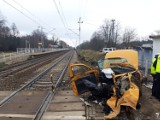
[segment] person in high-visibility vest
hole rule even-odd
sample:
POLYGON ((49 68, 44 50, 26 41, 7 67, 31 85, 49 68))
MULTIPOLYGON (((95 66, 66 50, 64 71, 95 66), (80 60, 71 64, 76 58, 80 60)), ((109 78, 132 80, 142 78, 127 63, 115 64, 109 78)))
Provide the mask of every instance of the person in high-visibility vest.
POLYGON ((157 58, 157 62, 156 69, 156 73, 160 73, 160 55, 158 55, 157 58))
POLYGON ((156 89, 157 93, 156 98, 160 100, 160 53, 157 57, 156 71, 156 79, 157 83, 156 81, 157 85, 157 88, 156 89))
POLYGON ((156 55, 152 62, 151 69, 151 73, 153 77, 153 81, 152 94, 154 96, 158 99, 160 100, 160 55, 156 55))
POLYGON ((156 58, 155 56, 153 60, 152 59, 151 70, 151 74, 153 78, 153 82, 152 91, 152 96, 155 96, 156 94, 156 90, 155 87, 156 89, 156 84, 155 80, 156 72, 155 66, 153 66, 154 62, 155 64, 156 58))

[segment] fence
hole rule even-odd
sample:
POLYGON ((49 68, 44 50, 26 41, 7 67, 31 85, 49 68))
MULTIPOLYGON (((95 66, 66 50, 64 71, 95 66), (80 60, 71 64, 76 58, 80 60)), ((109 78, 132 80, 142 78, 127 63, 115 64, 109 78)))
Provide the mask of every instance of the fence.
POLYGON ((68 50, 68 48, 17 48, 17 52, 7 53, 1 52, 0 55, 0 63, 10 64, 22 61, 27 60, 31 54, 36 53, 48 52, 52 52, 61 51, 68 50))
POLYGON ((52 52, 59 51, 68 50, 68 48, 17 48, 17 54, 22 53, 30 54, 35 53, 48 52, 52 52))
POLYGON ((10 64, 18 62, 23 61, 28 59, 29 55, 27 55, 24 53, 18 54, 15 52, 10 53, 6 53, 2 52, 1 54, 0 52, 0 63, 10 64))

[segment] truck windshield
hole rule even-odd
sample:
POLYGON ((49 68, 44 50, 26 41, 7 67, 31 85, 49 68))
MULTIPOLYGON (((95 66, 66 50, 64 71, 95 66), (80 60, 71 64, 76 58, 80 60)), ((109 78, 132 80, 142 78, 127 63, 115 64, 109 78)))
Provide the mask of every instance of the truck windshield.
POLYGON ((125 63, 130 64, 126 59, 122 58, 110 58, 108 59, 103 59, 98 61, 98 66, 102 71, 102 69, 111 68, 111 65, 115 63, 125 63))

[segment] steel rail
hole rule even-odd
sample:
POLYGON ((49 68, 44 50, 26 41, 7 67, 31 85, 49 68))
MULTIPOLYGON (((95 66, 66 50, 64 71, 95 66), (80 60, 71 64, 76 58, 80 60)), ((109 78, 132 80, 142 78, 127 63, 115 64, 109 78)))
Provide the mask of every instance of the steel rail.
MULTIPOLYGON (((51 60, 54 58, 50 58, 49 55, 47 58, 43 58, 42 60, 42 58, 38 59, 33 60, 35 61, 26 62, 25 64, 21 64, 23 65, 19 67, 18 65, 18 67, 16 70, 10 71, 6 71, 8 70, 4 71, 4 73, 0 74, 0 77, 5 77, 13 73, 18 72, 22 70, 29 68, 27 67, 32 67, 42 63, 43 62, 46 62, 51 60), (38 60, 38 61, 37 62, 37 60, 38 60), (44 61, 44 60, 45 60, 46 61, 44 61)), ((15 69, 17 66, 14 68, 15 69)))
POLYGON ((34 120, 40 120, 42 116, 47 108, 48 105, 52 99, 54 95, 53 92, 49 91, 47 95, 44 99, 40 107, 37 111, 35 115, 35 116, 34 120))
MULTIPOLYGON (((43 58, 43 56, 40 56, 40 57, 32 59, 25 61, 20 62, 9 65, 5 66, 1 68, 0 67, 0 72, 3 71, 7 70, 7 69, 15 67, 26 64, 31 63, 37 60, 39 60, 43 58)), ((49 55, 47 54, 46 56, 50 56, 51 53, 52 55, 52 53, 55 54, 53 53, 63 52, 63 50, 61 51, 54 51, 50 53, 49 54, 49 55)))
POLYGON ((58 85, 61 81, 66 71, 71 60, 73 56, 73 52, 69 59, 66 65, 61 73, 61 74, 56 83, 54 87, 54 91, 50 92, 52 91, 49 91, 48 94, 44 100, 44 101, 41 105, 41 106, 37 112, 35 117, 34 120, 40 120, 46 110, 49 105, 49 104, 53 98, 56 92, 56 87, 57 89, 58 85))
MULTIPOLYGON (((18 63, 15 65, 10 65, 2 70, 0 70, 0 79, 2 77, 6 77, 11 74, 15 74, 13 73, 18 72, 20 71, 29 68, 27 67, 32 67, 38 65, 45 62, 43 61, 46 61, 47 62, 54 59, 54 57, 50 57, 50 55, 45 55, 45 54, 42 56, 41 56, 38 58, 27 61, 24 61, 20 63, 18 63), (11 68, 11 70, 8 69, 11 68), (44 57, 45 56, 45 59, 44 57)), ((63 52, 58 52, 55 54, 61 53, 63 52)))
POLYGON ((29 59, 31 60, 24 61, 17 63, 16 63, 2 67, 1 69, 0 67, 0 72, 3 71, 4 71, 10 68, 16 67, 21 65, 25 65, 26 64, 31 63, 37 60, 39 60, 43 57, 38 57, 40 58, 29 59))
POLYGON ((18 93, 24 89, 31 86, 33 84, 37 81, 44 75, 49 71, 56 65, 66 57, 67 55, 68 54, 70 53, 68 53, 66 54, 66 55, 62 57, 55 60, 56 61, 51 67, 47 69, 43 72, 38 75, 27 83, 17 90, 13 92, 8 96, 6 97, 1 101, 0 102, 0 107, 4 105, 7 101, 11 100, 11 98, 12 98, 18 93))

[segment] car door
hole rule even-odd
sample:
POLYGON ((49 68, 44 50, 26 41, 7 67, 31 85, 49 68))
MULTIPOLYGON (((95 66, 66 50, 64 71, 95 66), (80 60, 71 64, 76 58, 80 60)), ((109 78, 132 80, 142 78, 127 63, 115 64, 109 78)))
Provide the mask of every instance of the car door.
POLYGON ((88 80, 93 83, 96 84, 97 84, 98 80, 98 70, 96 69, 92 69, 91 67, 84 64, 70 64, 69 66, 69 70, 71 82, 72 88, 75 95, 77 96, 84 93, 85 92, 89 91, 88 90, 84 84, 83 82, 84 80, 88 80))

